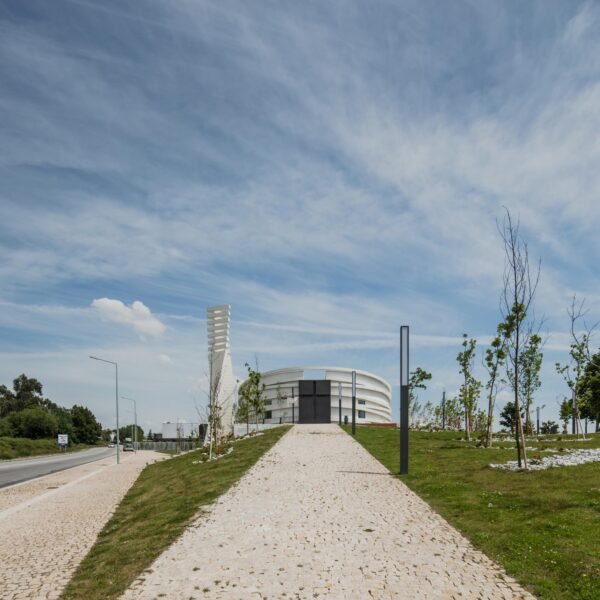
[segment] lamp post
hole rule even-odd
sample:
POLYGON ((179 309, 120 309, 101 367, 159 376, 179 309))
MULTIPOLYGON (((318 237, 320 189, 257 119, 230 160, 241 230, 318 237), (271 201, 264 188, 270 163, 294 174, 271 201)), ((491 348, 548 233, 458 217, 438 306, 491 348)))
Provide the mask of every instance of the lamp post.
POLYGON ((342 383, 338 381, 338 402, 339 422, 340 427, 342 423, 342 383))
POLYGON ((137 442, 138 431, 137 420, 137 404, 135 399, 123 396, 120 398, 125 399, 134 402, 134 421, 135 425, 134 436, 134 449, 137 454, 138 443, 137 442))
POLYGON ((405 325, 400 327, 400 474, 408 474, 408 458, 409 446, 408 442, 409 428, 409 331, 409 327, 405 325))
POLYGON ((116 448, 117 464, 121 463, 120 462, 120 454, 119 425, 119 404, 118 381, 118 364, 117 362, 104 359, 93 356, 88 357, 92 359, 114 365, 115 369, 115 388, 116 410, 116 448))
POLYGON ((352 435, 355 435, 356 429, 356 372, 354 369, 352 372, 352 435))

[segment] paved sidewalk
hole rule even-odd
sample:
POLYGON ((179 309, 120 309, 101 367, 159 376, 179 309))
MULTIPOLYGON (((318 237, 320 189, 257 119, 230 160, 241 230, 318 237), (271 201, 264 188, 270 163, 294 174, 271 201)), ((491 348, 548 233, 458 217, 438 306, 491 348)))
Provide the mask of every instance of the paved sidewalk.
POLYGON ((128 600, 164 598, 227 599, 303 599, 324 598, 345 600, 380 599, 515 599, 532 597, 448 524, 350 437, 334 425, 297 425, 249 471, 235 487, 221 497, 208 514, 202 515, 133 585, 123 597, 128 600))
POLYGON ((10 487, 0 489, 0 596, 2 600, 58 598, 74 571, 93 544, 98 534, 120 501, 146 464, 166 458, 164 454, 144 451, 136 454, 125 455, 120 465, 116 465, 113 458, 101 460, 10 487))

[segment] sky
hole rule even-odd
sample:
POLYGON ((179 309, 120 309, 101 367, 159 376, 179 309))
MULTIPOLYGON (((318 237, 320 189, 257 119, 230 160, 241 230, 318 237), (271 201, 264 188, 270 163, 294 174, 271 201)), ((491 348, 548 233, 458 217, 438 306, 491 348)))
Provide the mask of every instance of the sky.
MULTIPOLYGON (((434 376, 420 400, 438 402, 444 389, 453 396, 461 382, 456 358, 464 331, 479 340, 476 375, 485 378, 480 356, 498 326, 504 256, 498 225, 507 207, 519 224, 533 261, 543 261, 534 309, 545 339, 542 385, 535 399, 544 419, 557 419, 558 404, 567 389, 553 365, 567 360, 569 322, 566 311, 573 293, 586 301, 589 322, 600 319, 600 285, 598 277, 600 202, 600 4, 566 0, 514 1, 314 1, 0 0, 0 382, 7 385, 22 372, 43 382, 45 395, 61 405, 86 404, 107 427, 115 423, 113 367, 88 359, 89 354, 119 362, 120 394, 137 400, 140 426, 158 431, 163 420, 195 420, 206 404, 206 307, 232 304, 231 345, 235 374, 244 377, 244 363, 257 361, 261 370, 300 365, 335 365, 372 371, 392 383, 394 416, 398 413, 398 327, 407 323, 411 329, 411 366, 422 366, 434 376)), ((121 401, 121 422, 132 421, 131 402, 121 401)))

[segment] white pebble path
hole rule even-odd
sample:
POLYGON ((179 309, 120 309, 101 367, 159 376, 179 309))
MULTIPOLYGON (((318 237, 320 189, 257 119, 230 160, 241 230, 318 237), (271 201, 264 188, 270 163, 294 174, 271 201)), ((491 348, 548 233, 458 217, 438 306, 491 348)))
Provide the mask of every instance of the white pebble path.
POLYGON ((123 596, 123 600, 172 598, 199 599, 358 599, 529 599, 533 598, 500 568, 472 545, 397 478, 393 476, 361 446, 335 425, 296 425, 231 489, 193 523, 175 543, 160 556, 123 596))

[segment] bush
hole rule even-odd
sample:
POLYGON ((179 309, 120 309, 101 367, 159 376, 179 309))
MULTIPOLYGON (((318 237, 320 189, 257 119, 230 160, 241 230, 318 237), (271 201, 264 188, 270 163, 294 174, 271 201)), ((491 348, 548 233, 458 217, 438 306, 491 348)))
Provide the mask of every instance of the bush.
POLYGON ((34 439, 47 438, 56 437, 58 430, 58 422, 55 416, 51 414, 46 410, 41 408, 29 408, 16 413, 11 414, 7 419, 12 427, 13 433, 16 437, 24 437, 34 439))
POLYGON ((3 418, 5 419, 0 419, 0 437, 13 437, 14 431, 12 426, 8 418, 3 418))

